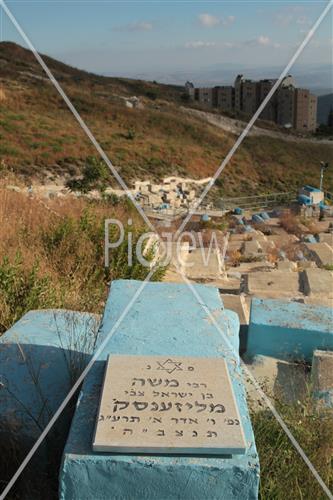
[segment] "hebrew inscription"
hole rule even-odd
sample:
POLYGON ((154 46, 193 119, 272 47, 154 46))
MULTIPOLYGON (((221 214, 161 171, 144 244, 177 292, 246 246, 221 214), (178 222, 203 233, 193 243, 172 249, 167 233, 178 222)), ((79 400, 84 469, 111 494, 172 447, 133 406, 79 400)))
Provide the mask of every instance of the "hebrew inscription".
POLYGON ((133 453, 234 454, 245 453, 246 446, 241 421, 235 400, 226 362, 221 358, 200 358, 148 356, 131 356, 111 355, 108 359, 93 445, 94 451, 103 451, 133 453))

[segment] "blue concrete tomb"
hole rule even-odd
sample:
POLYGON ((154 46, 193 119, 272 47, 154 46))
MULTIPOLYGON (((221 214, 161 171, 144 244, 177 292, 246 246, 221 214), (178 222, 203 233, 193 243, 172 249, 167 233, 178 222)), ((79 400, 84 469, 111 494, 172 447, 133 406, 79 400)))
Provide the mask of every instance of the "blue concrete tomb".
POLYGON ((246 357, 250 359, 258 355, 264 355, 283 360, 299 360, 311 363, 313 354, 316 349, 327 350, 333 350, 333 317, 331 308, 294 302, 271 299, 257 299, 252 299, 246 354, 246 357))
POLYGON ((239 342, 239 321, 236 313, 224 309, 217 289, 200 285, 193 285, 200 298, 200 304, 187 285, 163 283, 147 283, 123 320, 119 323, 120 316, 143 282, 119 280, 112 283, 98 337, 97 348, 112 331, 112 335, 85 380, 78 401, 64 453, 60 481, 60 496, 61 500, 120 499, 142 500, 146 499, 165 500, 178 498, 196 500, 206 498, 210 500, 256 499, 258 495, 259 475, 259 464, 245 394, 238 356, 239 342), (243 427, 246 446, 246 453, 236 455, 193 455, 93 452, 92 446, 106 363, 109 354, 152 356, 222 358, 226 361, 237 406, 243 427), (212 321, 212 316, 223 333, 223 337, 212 321))
POLYGON ((34 443, 67 394, 77 377, 81 372, 91 357, 94 347, 99 320, 96 315, 63 310, 42 310, 28 312, 4 334, 0 338, 0 428, 7 436, 12 430, 19 440, 21 446, 29 446, 34 443))

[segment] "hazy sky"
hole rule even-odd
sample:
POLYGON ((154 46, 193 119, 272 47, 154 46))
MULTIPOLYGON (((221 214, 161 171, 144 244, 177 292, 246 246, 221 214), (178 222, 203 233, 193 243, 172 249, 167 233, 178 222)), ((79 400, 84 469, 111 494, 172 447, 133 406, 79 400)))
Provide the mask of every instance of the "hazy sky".
MULTIPOLYGON (((76 1, 72 0, 56 1, 19 1, 7 0, 7 4, 37 49, 78 67, 92 71, 114 74, 133 74, 147 71, 151 73, 155 71, 188 70, 229 63, 246 64, 254 67, 286 64, 313 23, 326 5, 326 1, 301 1, 297 2, 275 1, 183 1, 179 0, 149 1, 76 1)), ((300 63, 328 64, 332 62, 332 12, 323 22, 313 40, 302 55, 300 63)), ((2 38, 24 44, 4 13, 2 19, 2 38)))

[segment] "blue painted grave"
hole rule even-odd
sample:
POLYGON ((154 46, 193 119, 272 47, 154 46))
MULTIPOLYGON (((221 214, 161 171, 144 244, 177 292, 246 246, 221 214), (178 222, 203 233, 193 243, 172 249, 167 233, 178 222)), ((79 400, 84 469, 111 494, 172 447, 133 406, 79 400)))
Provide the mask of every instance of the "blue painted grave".
POLYGON ((299 360, 311 363, 314 350, 318 349, 327 350, 333 350, 333 317, 332 308, 273 299, 252 299, 246 356, 250 359, 258 355, 263 355, 285 360, 299 360))
POLYGON ((120 324, 117 323, 127 305, 143 282, 119 280, 112 283, 99 334, 97 348, 112 331, 113 333, 85 380, 78 401, 64 453, 60 481, 60 496, 61 500, 86 499, 173 499, 178 498, 196 500, 204 498, 229 500, 236 499, 256 499, 258 495, 259 475, 259 464, 245 394, 238 356, 239 342, 239 321, 236 313, 224 309, 217 289, 200 285, 193 285, 200 297, 200 304, 187 285, 163 283, 147 283, 120 324), (193 456, 126 454, 92 452, 92 444, 106 360, 110 353, 132 355, 155 355, 209 357, 224 357, 227 363, 235 396, 243 426, 247 447, 246 454, 222 456, 197 455, 193 456), (201 306, 207 307, 223 332, 223 336, 218 331, 206 309, 201 306))

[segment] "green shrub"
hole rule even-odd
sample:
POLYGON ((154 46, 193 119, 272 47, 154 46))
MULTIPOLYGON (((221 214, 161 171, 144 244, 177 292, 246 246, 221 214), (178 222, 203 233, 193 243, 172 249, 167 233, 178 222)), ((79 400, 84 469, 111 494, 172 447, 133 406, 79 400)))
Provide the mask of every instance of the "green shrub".
POLYGON ((72 190, 76 191, 80 191, 86 193, 94 189, 104 192, 107 186, 107 182, 110 177, 110 173, 108 168, 104 161, 93 156, 91 156, 86 159, 85 165, 83 169, 83 176, 79 179, 72 179, 68 181, 66 185, 72 190))
MULTIPOLYGON (((62 285, 65 295, 67 290, 75 286, 75 282, 80 284, 82 307, 87 307, 90 311, 98 312, 98 306, 105 295, 108 283, 115 279, 144 279, 150 270, 140 263, 136 254, 136 244, 144 231, 143 227, 136 230, 131 227, 124 227, 125 234, 123 242, 116 248, 111 249, 109 253, 109 267, 105 268, 104 257, 104 219, 100 219, 87 209, 79 219, 66 218, 56 222, 54 226, 41 234, 44 249, 48 260, 55 270, 62 278, 62 285), (129 229, 132 233, 132 244, 129 248, 128 239, 129 229)), ((109 240, 115 242, 118 238, 118 227, 110 225, 109 230, 109 240)), ((157 268, 152 277, 153 281, 160 280, 165 272, 165 268, 157 268)), ((154 259, 153 249, 146 254, 145 259, 150 262, 154 259)))
POLYGON ((126 135, 126 139, 130 140, 134 140, 136 135, 135 129, 133 128, 129 128, 126 135))
POLYGON ((55 305, 55 298, 49 277, 39 277, 37 263, 30 268, 25 267, 19 254, 18 253, 13 263, 9 259, 5 257, 0 265, 0 332, 4 332, 8 328, 27 311, 38 308, 46 308, 55 305))
POLYGON ((158 96, 158 92, 155 90, 148 90, 146 93, 146 95, 149 99, 154 100, 156 100, 158 96))

